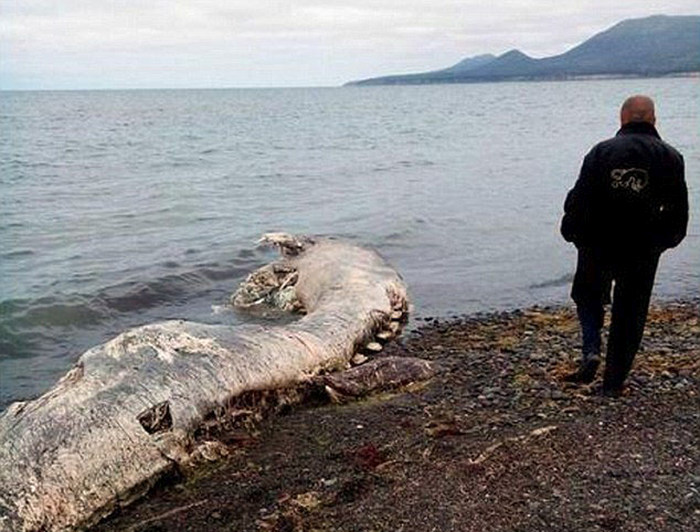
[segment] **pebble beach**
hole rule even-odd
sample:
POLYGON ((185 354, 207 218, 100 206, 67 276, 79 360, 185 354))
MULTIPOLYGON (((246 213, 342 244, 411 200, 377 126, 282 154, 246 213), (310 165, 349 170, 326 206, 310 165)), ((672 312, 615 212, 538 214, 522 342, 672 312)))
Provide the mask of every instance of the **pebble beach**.
POLYGON ((573 368, 581 344, 575 312, 571 307, 534 307, 523 310, 440 319, 416 318, 413 330, 374 356, 410 356, 431 360, 439 371, 432 380, 342 404, 302 403, 220 437, 227 455, 202 467, 196 474, 166 481, 144 500, 118 512, 94 529, 101 531, 362 531, 508 531, 531 532, 546 530, 655 531, 696 531, 700 512, 700 300, 654 302, 650 313, 643 342, 621 398, 604 398, 600 392, 600 377, 589 386, 566 385, 561 377, 573 368))

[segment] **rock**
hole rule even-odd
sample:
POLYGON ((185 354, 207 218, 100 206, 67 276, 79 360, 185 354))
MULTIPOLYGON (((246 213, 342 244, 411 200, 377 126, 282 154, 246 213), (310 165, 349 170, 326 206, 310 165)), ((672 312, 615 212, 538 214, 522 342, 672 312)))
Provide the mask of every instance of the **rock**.
POLYGON ((321 505, 321 499, 319 493, 314 491, 304 493, 300 494, 295 497, 292 502, 296 505, 306 510, 312 510, 316 508, 321 505))
POLYGON ((567 398, 566 394, 558 390, 555 390, 551 392, 551 399, 556 400, 562 400, 567 398))

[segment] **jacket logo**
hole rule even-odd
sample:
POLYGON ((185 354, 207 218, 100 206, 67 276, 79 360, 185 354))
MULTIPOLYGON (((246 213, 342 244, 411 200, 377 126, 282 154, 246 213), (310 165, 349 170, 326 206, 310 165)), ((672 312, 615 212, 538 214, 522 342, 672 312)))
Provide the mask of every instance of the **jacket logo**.
POLYGON ((649 179, 648 173, 645 169, 635 168, 628 168, 626 169, 615 169, 611 171, 611 184, 612 188, 628 189, 634 192, 638 193, 648 185, 649 179))

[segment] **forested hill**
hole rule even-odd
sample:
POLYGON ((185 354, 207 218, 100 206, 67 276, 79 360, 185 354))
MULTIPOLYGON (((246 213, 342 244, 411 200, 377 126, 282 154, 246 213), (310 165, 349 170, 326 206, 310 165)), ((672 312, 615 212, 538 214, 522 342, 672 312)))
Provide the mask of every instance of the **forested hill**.
POLYGON ((700 16, 673 16, 658 15, 645 18, 625 20, 598 34, 560 55, 535 59, 518 50, 512 50, 499 56, 485 54, 465 59, 449 68, 421 73, 378 77, 347 83, 353 85, 426 84, 435 83, 463 83, 484 81, 532 80, 563 79, 600 76, 659 76, 700 71, 700 16))

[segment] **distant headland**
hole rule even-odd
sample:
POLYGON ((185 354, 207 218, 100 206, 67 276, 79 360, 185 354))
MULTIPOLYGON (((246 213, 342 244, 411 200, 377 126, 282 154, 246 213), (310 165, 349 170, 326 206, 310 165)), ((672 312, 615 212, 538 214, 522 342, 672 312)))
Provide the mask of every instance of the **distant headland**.
POLYGON ((563 54, 538 59, 533 58, 518 50, 511 50, 501 55, 485 54, 467 58, 448 68, 421 73, 384 76, 349 82, 346 86, 405 85, 507 81, 554 80, 619 77, 650 77, 672 75, 691 75, 700 73, 700 16, 676 16, 657 15, 644 18, 625 20, 597 34, 563 54))

